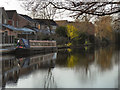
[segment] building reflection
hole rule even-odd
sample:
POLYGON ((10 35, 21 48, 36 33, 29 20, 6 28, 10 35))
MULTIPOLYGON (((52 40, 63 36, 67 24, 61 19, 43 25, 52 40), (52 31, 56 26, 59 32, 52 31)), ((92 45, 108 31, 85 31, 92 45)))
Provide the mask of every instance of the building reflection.
POLYGON ((20 76, 24 76, 29 74, 34 71, 40 69, 48 69, 48 73, 49 71, 48 75, 50 74, 51 68, 54 68, 55 66, 56 53, 49 53, 51 54, 39 55, 35 55, 31 57, 27 57, 15 58, 15 57, 13 58, 9 58, 5 60, 2 60, 2 85, 3 89, 6 85, 7 84, 17 84, 18 80, 20 76))

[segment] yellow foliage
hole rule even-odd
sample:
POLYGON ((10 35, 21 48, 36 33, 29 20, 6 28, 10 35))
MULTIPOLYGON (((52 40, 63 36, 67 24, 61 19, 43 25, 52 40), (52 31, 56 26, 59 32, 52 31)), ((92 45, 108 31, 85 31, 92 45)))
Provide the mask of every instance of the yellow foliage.
POLYGON ((78 60, 76 56, 72 55, 69 57, 68 58, 68 67, 73 67, 77 64, 77 60, 78 60))
POLYGON ((71 52, 73 50, 71 49, 67 49, 68 52, 71 52))
POLYGON ((77 55, 72 55, 72 54, 67 58, 68 64, 67 63, 68 67, 73 67, 78 64, 79 58, 79 56, 77 55))
POLYGON ((89 50, 88 49, 87 45, 86 47, 85 45, 85 51, 89 50))
POLYGON ((78 37, 78 30, 72 25, 67 25, 67 34, 69 38, 70 36, 70 39, 74 39, 74 38, 78 37))
POLYGON ((68 43, 67 46, 71 46, 72 44, 73 43, 68 43))

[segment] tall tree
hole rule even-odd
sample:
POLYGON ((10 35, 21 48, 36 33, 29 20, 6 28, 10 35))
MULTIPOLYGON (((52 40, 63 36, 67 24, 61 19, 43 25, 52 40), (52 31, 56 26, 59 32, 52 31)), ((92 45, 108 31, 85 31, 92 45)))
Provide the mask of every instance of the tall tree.
POLYGON ((114 21, 113 25, 113 29, 115 34, 115 41, 118 46, 120 45, 120 18, 119 18, 115 21, 114 21))
POLYGON ((70 39, 70 41, 76 39, 77 38, 79 34, 78 35, 78 30, 72 25, 67 25, 67 35, 70 39))
POLYGON ((105 17, 100 17, 98 21, 96 21, 95 25, 96 23, 96 36, 100 37, 101 41, 104 37, 105 38, 112 40, 113 40, 113 36, 112 23, 112 17, 108 16, 103 16, 105 17))
POLYGON ((59 26, 58 28, 57 26, 56 33, 57 35, 58 33, 58 35, 63 37, 67 37, 67 28, 63 26, 59 26))

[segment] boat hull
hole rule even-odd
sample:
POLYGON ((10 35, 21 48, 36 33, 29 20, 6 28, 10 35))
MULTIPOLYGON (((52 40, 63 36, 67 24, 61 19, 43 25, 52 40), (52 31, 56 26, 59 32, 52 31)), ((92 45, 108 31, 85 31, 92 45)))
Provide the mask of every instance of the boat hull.
POLYGON ((24 48, 16 48, 15 51, 16 54, 22 54, 27 53, 31 50, 24 48))
POLYGON ((29 54, 42 53, 52 52, 57 51, 57 48, 55 47, 38 47, 36 48, 27 48, 29 49, 25 48, 16 48, 15 50, 15 54, 29 54))

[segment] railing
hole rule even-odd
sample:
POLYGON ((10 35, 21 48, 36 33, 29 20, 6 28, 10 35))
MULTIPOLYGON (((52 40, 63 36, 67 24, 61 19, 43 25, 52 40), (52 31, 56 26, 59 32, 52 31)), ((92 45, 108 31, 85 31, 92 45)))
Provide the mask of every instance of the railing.
POLYGON ((9 44, 14 43, 15 38, 13 37, 15 36, 2 36, 2 44, 9 44))
POLYGON ((29 40, 30 42, 30 47, 56 47, 56 41, 43 41, 33 40, 29 40))
POLYGON ((0 41, 0 46, 13 46, 15 41, 15 40, 14 36, 2 36, 2 39, 0 41))

